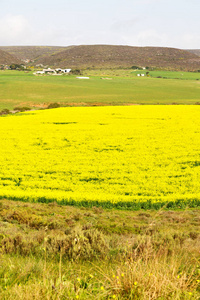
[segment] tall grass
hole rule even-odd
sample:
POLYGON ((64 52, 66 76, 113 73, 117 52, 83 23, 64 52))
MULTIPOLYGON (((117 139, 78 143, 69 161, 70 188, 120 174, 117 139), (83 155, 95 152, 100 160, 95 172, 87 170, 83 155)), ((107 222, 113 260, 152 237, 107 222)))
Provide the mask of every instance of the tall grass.
POLYGON ((179 212, 160 210, 156 212, 150 211, 131 212, 111 210, 105 210, 98 208, 91 209, 64 207, 53 204, 49 205, 43 204, 30 204, 1 200, 0 213, 0 224, 1 228, 0 243, 1 262, 0 275, 0 289, 1 299, 39 299, 139 299, 144 300, 165 299, 200 299, 200 263, 199 248, 200 244, 199 225, 200 211, 187 209, 179 212), (24 218, 31 215, 35 222, 35 227, 25 221, 10 218, 13 210, 24 211, 24 218), (53 218, 57 221, 53 227, 40 223, 40 214, 48 223, 53 218), (128 233, 121 231, 120 222, 122 218, 125 228, 130 228, 128 233), (101 230, 95 228, 99 221, 102 225, 101 230), (134 233, 131 231, 134 226, 139 231, 134 233), (108 224, 113 231, 107 231, 108 224))

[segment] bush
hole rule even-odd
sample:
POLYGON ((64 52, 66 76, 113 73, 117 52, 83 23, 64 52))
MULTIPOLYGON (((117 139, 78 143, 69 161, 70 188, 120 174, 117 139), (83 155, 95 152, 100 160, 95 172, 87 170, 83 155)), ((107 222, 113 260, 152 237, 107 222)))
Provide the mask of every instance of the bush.
POLYGON ((50 103, 47 108, 48 109, 59 108, 60 106, 60 104, 58 103, 50 103))
POLYGON ((8 109, 3 109, 0 113, 0 115, 5 115, 10 114, 10 110, 8 109))
POLYGON ((28 111, 32 108, 26 107, 15 107, 14 110, 15 111, 21 112, 28 111))
POLYGON ((10 64, 10 69, 13 70, 24 70, 24 66, 20 64, 12 64, 11 66, 10 64))
POLYGON ((131 69, 138 69, 138 67, 136 66, 132 66, 131 69))
POLYGON ((101 257, 105 257, 108 251, 108 246, 105 240, 105 236, 101 232, 96 229, 88 229, 84 230, 84 229, 80 227, 75 228, 67 231, 65 236, 52 237, 48 237, 47 244, 47 249, 48 253, 58 253, 61 251, 68 259, 77 260, 86 260, 94 258, 99 256, 101 257))
POLYGON ((81 70, 79 69, 72 69, 70 72, 71 74, 76 75, 81 75, 81 70))

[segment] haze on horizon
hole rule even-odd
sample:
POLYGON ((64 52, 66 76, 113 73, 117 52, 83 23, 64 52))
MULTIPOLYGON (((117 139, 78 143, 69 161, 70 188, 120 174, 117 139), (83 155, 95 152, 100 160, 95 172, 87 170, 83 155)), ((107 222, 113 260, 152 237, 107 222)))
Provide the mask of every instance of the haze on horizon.
POLYGON ((126 45, 135 46, 148 46, 171 47, 183 49, 200 49, 200 33, 199 35, 200 21, 199 15, 200 9, 200 5, 199 0, 105 0, 98 1, 92 0, 59 0, 55 1, 51 0, 0 0, 0 46, 29 45, 70 46, 68 45, 95 44, 126 45))

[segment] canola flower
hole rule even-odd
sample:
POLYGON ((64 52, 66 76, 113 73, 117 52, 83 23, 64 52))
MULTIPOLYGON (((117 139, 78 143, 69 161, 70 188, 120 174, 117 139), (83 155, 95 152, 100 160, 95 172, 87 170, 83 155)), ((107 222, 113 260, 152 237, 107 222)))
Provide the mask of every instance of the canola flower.
POLYGON ((136 208, 161 205, 169 202, 179 207, 183 204, 200 205, 200 183, 199 179, 200 171, 200 106, 128 106, 126 107, 95 107, 63 108, 31 112, 4 117, 0 117, 0 136, 1 140, 0 155, 0 197, 3 198, 45 202, 56 201, 61 203, 83 205, 89 206, 98 204, 108 207, 117 207, 136 208))

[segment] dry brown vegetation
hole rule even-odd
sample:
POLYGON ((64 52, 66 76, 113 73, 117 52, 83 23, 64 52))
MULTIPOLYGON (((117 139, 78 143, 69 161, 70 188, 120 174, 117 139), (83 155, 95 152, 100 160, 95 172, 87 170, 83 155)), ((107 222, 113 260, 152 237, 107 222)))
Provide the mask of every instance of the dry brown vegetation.
POLYGON ((60 47, 54 46, 9 46, 0 47, 0 49, 9 53, 21 60, 25 60, 28 59, 32 61, 29 63, 34 65, 41 64, 50 66, 74 68, 117 68, 122 67, 129 68, 133 66, 165 68, 175 70, 187 70, 191 71, 200 69, 200 65, 199 50, 191 50, 189 51, 172 48, 156 47, 138 47, 124 46, 102 45, 83 45, 79 46, 60 47))
POLYGON ((110 210, 94 207, 90 209, 65 206, 61 206, 55 203, 45 204, 17 202, 6 200, 0 200, 0 252, 1 258, 0 281, 0 289, 1 299, 144 299, 186 299, 200 299, 200 293, 200 209, 179 211, 160 210, 156 211, 130 211, 110 210))
POLYGON ((22 62, 16 57, 7 52, 0 50, 0 64, 5 65, 9 65, 13 63, 14 63, 18 64, 22 62))
POLYGON ((198 56, 200 56, 200 50, 199 49, 195 49, 193 50, 187 50, 190 52, 198 56))
POLYGON ((184 50, 160 47, 141 47, 121 46, 99 45, 91 45, 89 46, 83 45, 81 46, 67 47, 66 50, 40 58, 35 61, 38 63, 42 63, 46 65, 75 68, 85 68, 89 67, 93 68, 118 67, 131 67, 131 66, 169 68, 167 69, 195 70, 200 69, 200 58, 194 54, 184 50))
POLYGON ((34 60, 45 55, 51 55, 56 53, 65 49, 65 47, 51 46, 0 46, 0 49, 7 52, 21 60, 27 60, 25 59, 34 60))

